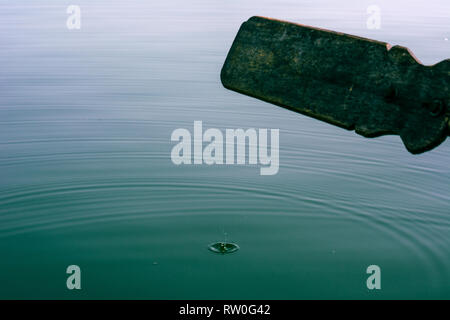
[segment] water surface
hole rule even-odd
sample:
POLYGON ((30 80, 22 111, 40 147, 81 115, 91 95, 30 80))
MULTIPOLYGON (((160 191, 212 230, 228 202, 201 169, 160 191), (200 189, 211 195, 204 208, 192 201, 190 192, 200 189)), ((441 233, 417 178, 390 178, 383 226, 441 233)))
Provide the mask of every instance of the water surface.
POLYGON ((280 108, 224 89, 219 80, 220 69, 241 22, 256 14, 354 34, 409 47, 427 65, 450 57, 450 4, 446 1, 376 1, 382 10, 381 30, 366 29, 367 8, 373 1, 168 0, 164 1, 41 1, 0 1, 0 298, 119 298, 180 299, 417 298, 450 298, 450 142, 430 152, 414 156, 408 153, 397 136, 369 139, 280 108), (174 166, 170 159, 172 131, 177 128, 192 128, 194 120, 202 120, 205 128, 280 128, 280 170, 276 176, 260 176, 256 166, 174 166), (67 291, 65 268, 74 263, 82 269, 82 291, 67 291), (366 268, 374 263, 382 269, 382 291, 373 292, 366 289, 366 268), (71 4, 82 7, 82 30, 66 30, 66 7, 71 4), (207 250, 210 243, 227 240, 239 244, 240 250, 230 255, 218 255, 207 250))

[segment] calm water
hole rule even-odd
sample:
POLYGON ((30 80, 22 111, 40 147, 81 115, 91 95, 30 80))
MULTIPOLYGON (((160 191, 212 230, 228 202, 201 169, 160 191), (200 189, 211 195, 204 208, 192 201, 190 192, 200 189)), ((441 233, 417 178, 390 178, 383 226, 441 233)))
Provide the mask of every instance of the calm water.
POLYGON ((450 14, 450 3, 446 0, 412 1, 293 1, 196 0, 136 1, 38 1, 0 1, 0 298, 149 298, 153 299, 244 298, 264 299, 333 298, 450 298, 450 141, 429 153, 417 156, 408 153, 397 136, 369 139, 280 108, 224 89, 219 80, 220 69, 240 24, 255 14, 341 31, 410 47, 426 65, 450 58, 450 14), (280 128, 280 172, 274 176, 260 176, 256 166, 174 166, 170 159, 172 130, 182 127, 192 130, 193 120, 202 120, 205 128, 280 128), (223 257, 206 250, 209 243, 226 239, 240 244, 240 251, 223 257), (366 288, 366 267, 375 263, 382 269, 382 290, 374 293, 366 288), (66 266, 78 264, 82 271, 82 291, 66 290, 66 266), (66 30, 67 5, 79 4, 82 15, 81 30, 66 30), (381 30, 366 29, 367 6, 376 3, 382 10, 381 30))

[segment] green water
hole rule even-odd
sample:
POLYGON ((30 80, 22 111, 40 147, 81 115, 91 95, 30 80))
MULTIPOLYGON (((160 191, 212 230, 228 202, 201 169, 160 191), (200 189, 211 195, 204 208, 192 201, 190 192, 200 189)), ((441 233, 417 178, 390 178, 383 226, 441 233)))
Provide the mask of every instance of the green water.
POLYGON ((397 136, 369 139, 222 88, 218 75, 228 50, 241 23, 254 15, 263 15, 349 33, 407 46, 427 65, 450 57, 450 12, 449 1, 378 1, 382 14, 381 30, 366 29, 367 7, 373 1, 208 1, 204 0, 132 1, 36 1, 0 1, 0 298, 247 299, 350 298, 450 298, 450 142, 432 151, 415 157, 407 152, 397 136), (175 166, 170 159, 172 131, 178 128, 192 129, 194 120, 202 120, 205 128, 280 128, 280 171, 275 176, 260 176, 258 166, 175 166), (70 31, 66 27, 66 7, 77 3, 82 9, 82 28, 70 31), (66 289, 66 267, 73 264, 81 266, 81 291, 66 289), (382 290, 366 289, 366 267, 377 264, 381 269, 382 290), (240 250, 227 256, 208 251, 208 244, 225 240, 239 244, 240 250))

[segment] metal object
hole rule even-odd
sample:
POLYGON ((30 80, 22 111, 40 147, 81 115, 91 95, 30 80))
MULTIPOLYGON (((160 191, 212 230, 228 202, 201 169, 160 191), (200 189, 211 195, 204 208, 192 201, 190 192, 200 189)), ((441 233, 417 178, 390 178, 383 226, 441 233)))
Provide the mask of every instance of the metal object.
POLYGON ((364 137, 375 137, 388 134, 398 134, 409 151, 414 154, 425 152, 437 146, 444 141, 450 131, 450 58, 432 66, 423 66, 406 47, 392 46, 387 43, 331 31, 260 17, 252 17, 242 25, 229 52, 221 72, 221 81, 226 88, 242 93, 356 132, 364 137))

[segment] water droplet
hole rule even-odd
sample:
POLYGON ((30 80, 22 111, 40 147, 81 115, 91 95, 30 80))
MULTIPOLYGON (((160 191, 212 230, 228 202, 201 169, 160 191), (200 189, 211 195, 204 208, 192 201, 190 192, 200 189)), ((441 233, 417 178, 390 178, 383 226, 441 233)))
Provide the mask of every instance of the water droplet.
POLYGON ((238 245, 234 243, 222 242, 217 242, 209 245, 208 248, 211 251, 216 253, 225 254, 236 252, 238 249, 239 251, 239 247, 238 245))

